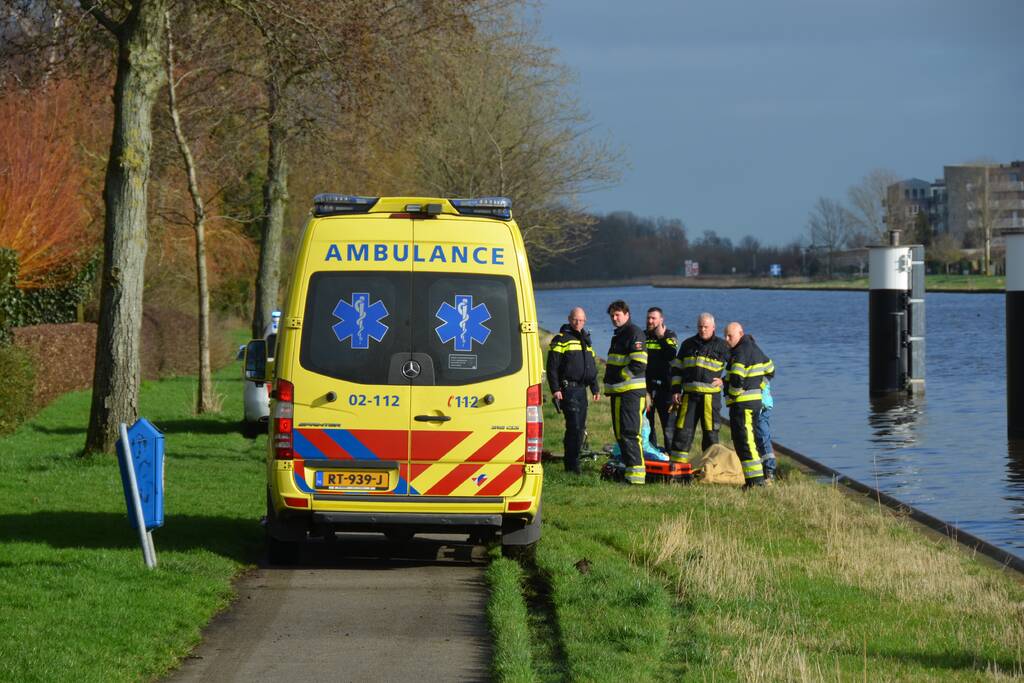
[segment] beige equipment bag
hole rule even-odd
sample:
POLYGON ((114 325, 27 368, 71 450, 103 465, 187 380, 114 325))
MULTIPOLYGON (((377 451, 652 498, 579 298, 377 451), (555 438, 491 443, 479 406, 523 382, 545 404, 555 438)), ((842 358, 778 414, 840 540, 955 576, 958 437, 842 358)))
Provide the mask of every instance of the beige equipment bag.
POLYGON ((724 484, 742 486, 745 482, 741 462, 734 451, 720 444, 714 444, 705 451, 694 458, 691 462, 695 478, 699 481, 706 483, 724 484))

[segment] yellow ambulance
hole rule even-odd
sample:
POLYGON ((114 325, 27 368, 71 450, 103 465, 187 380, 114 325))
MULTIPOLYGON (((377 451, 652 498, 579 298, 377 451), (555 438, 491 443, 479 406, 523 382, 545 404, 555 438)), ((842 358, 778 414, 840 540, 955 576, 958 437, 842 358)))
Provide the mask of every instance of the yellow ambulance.
MULTIPOLYGON (((293 562, 307 538, 348 531, 375 531, 401 540, 417 533, 461 533, 480 541, 499 539, 509 551, 530 548, 539 539, 541 518, 542 363, 532 282, 523 243, 507 198, 456 199, 318 194, 300 242, 280 326, 273 368, 267 466, 267 540, 271 562, 293 562)), ((258 339, 248 350, 254 358, 261 352, 258 339)))

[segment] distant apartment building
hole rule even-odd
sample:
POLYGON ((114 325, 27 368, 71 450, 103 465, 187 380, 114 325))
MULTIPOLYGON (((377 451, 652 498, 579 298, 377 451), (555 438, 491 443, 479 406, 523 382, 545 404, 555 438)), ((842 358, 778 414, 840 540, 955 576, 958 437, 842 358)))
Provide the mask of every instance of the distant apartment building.
POLYGON ((945 166, 943 177, 931 183, 913 177, 888 186, 886 198, 886 223, 890 228, 908 231, 913 229, 920 213, 926 213, 933 234, 949 233, 962 240, 966 236, 975 236, 988 224, 992 238, 997 238, 1001 228, 1024 227, 1024 161, 1014 161, 1007 164, 966 164, 945 166))
POLYGON ((944 176, 948 192, 948 219, 951 232, 960 237, 983 228, 987 222, 994 238, 1003 228, 1024 227, 1024 161, 1014 161, 1008 164, 971 164, 944 166, 944 176))
POLYGON ((888 186, 885 203, 886 211, 886 223, 890 229, 898 229, 907 234, 913 230, 922 214, 926 216, 933 233, 944 232, 947 228, 946 201, 946 191, 943 179, 930 182, 915 178, 911 178, 888 186))

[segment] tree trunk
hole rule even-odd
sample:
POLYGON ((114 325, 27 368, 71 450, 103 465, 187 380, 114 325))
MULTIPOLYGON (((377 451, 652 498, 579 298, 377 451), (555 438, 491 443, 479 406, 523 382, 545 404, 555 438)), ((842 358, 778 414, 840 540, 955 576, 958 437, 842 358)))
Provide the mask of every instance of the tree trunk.
POLYGON ((186 169, 189 193, 192 201, 194 214, 193 225, 196 241, 195 247, 198 305, 198 356, 199 382, 196 409, 197 415, 213 411, 213 391, 210 358, 209 335, 209 299, 205 247, 205 209, 198 185, 196 168, 192 154, 182 128, 177 103, 173 68, 173 42, 169 11, 164 14, 167 46, 166 65, 168 85, 168 104, 176 141, 186 169))
POLYGON ((280 253, 286 207, 288 198, 287 191, 288 171, 285 149, 287 130, 280 120, 280 94, 275 83, 267 83, 269 112, 267 175, 263 186, 264 206, 259 271, 257 276, 255 309, 252 324, 252 338, 262 338, 266 326, 271 318, 271 313, 278 304, 278 288, 280 276, 280 253))
POLYGON ((116 441, 120 422, 131 423, 137 418, 140 376, 139 354, 142 318, 144 266, 147 247, 147 200, 151 147, 151 112, 163 82, 162 55, 163 14, 168 0, 137 0, 121 24, 99 21, 113 31, 118 43, 117 73, 113 96, 115 115, 104 189, 105 214, 104 263, 101 281, 101 297, 91 409, 85 448, 86 452, 111 452, 116 441))

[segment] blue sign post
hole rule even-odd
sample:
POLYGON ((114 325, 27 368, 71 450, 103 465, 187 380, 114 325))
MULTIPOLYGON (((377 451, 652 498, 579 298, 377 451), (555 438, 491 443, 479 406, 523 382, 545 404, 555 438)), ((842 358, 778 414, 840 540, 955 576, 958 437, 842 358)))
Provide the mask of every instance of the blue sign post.
POLYGON ((130 429, 121 424, 121 436, 116 445, 130 525, 138 531, 145 561, 149 568, 156 567, 156 556, 153 544, 151 530, 163 525, 164 451, 164 437, 146 418, 140 418, 130 429))

